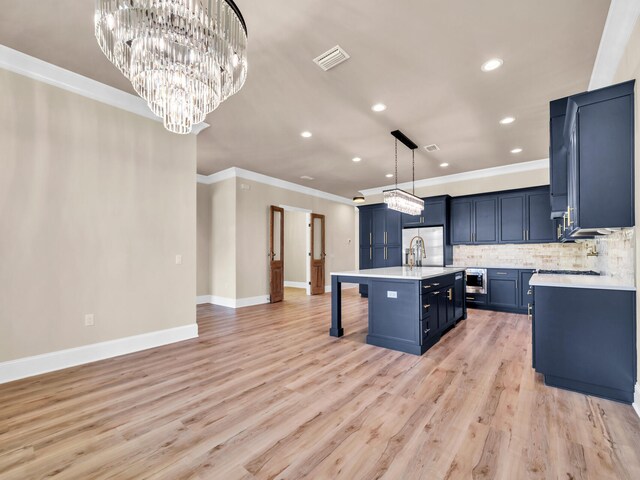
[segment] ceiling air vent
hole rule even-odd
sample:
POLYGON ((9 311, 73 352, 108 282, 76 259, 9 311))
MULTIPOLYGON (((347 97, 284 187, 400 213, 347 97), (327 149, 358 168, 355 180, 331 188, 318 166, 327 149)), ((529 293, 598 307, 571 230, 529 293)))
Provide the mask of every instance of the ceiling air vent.
POLYGON ((440 150, 440 148, 435 144, 432 144, 424 146, 424 149, 428 152, 434 152, 440 150))
POLYGON ((338 44, 336 46, 312 60, 325 71, 326 71, 336 66, 350 58, 350 57, 338 44))

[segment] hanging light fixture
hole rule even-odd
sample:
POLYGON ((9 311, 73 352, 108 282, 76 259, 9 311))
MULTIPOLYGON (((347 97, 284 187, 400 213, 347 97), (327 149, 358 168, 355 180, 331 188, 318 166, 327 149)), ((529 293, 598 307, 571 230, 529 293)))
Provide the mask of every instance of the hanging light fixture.
POLYGON ((238 8, 232 0, 209 0, 207 9, 200 0, 96 0, 95 17, 95 36, 104 54, 131 82, 137 93, 146 100, 153 113, 162 118, 166 129, 174 133, 187 134, 223 101, 241 89, 247 76, 247 31, 245 22, 238 8))
POLYGON ((390 190, 383 191, 384 201, 390 209, 411 215, 418 215, 424 210, 424 201, 415 195, 415 149, 418 147, 401 132, 398 130, 391 133, 395 137, 395 188, 390 190), (397 156, 398 138, 412 151, 412 167, 413 195, 407 192, 398 188, 398 160, 397 156))

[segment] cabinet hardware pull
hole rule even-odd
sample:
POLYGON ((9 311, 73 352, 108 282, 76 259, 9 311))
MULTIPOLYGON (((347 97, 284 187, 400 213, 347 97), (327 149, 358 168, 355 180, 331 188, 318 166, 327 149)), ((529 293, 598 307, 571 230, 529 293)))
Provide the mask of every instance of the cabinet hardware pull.
POLYGON ((526 241, 526 231, 527 230, 523 229, 523 240, 526 241))
POLYGON ((530 304, 528 304, 528 319, 531 320, 532 320, 532 305, 530 304))
POLYGON ((533 293, 531 289, 530 288, 527 292, 527 295, 532 295, 532 293, 533 293))
POLYGON ((423 308, 426 309, 430 308, 430 304, 425 304, 424 303, 423 308))
POLYGON ((473 301, 476 299, 473 297, 466 297, 466 300, 470 300, 473 301))
POLYGON ((423 289, 427 289, 431 288, 431 285, 423 285, 423 289))
POLYGON ((452 298, 452 290, 451 287, 448 291, 448 300, 450 301, 454 300, 452 298))
POLYGON ((433 295, 437 295, 441 293, 442 292, 438 291, 436 292, 432 292, 433 295))
POLYGON ((370 245, 372 245, 372 234, 370 231, 369 237, 370 241, 370 245))
POLYGON ((431 285, 435 286, 439 286, 440 284, 438 283, 434 283, 431 285))
POLYGON ((370 260, 372 260, 372 248, 370 245, 370 260))
POLYGON ((384 235, 384 243, 386 246, 387 242, 387 233, 385 230, 384 235))
POLYGON ((424 333, 427 334, 429 333, 430 329, 428 328, 424 330, 424 333))
POLYGON ((507 275, 507 272, 496 272, 496 275, 507 275))
POLYGON ((384 247, 384 259, 387 260, 387 247, 384 247))

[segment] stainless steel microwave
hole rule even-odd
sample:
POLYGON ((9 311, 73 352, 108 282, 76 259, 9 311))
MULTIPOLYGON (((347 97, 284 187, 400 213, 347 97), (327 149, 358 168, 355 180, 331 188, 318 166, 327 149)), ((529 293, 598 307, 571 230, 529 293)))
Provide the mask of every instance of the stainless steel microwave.
POLYGON ((467 293, 485 294, 487 293, 487 269, 470 268, 466 270, 467 283, 466 290, 467 293))

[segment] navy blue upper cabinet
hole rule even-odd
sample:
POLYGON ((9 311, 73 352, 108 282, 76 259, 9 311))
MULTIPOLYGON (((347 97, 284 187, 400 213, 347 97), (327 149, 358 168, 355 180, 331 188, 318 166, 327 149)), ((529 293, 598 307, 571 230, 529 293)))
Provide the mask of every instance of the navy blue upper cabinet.
POLYGON ((564 132, 564 140, 568 148, 568 209, 566 213, 568 235, 575 238, 597 233, 597 229, 629 227, 634 225, 634 80, 617 85, 569 97, 564 132))
POLYGON ((551 220, 551 206, 549 200, 549 194, 547 188, 533 190, 526 193, 525 198, 526 226, 526 241, 532 243, 552 242, 557 240, 556 233, 556 225, 555 221, 551 220))
POLYGON ((387 236, 385 244, 396 246, 402 244, 402 215, 400 212, 386 208, 383 209, 386 215, 386 228, 385 228, 387 236))
POLYGON ((435 197, 424 198, 424 209, 420 214, 415 216, 404 214, 402 216, 402 224, 404 228, 430 226, 446 226, 447 222, 447 207, 450 197, 448 196, 439 196, 435 197))
POLYGON ((498 239, 497 230, 498 230, 497 213, 497 196, 484 195, 474 199, 474 243, 479 244, 490 243, 497 243, 498 239))
POLYGON ((554 218, 561 217, 567 208, 567 150, 564 140, 564 129, 567 105, 567 98, 564 98, 550 102, 550 145, 549 149, 550 171, 550 193, 551 213, 554 218))
POLYGON ((373 245, 372 222, 372 210, 369 208, 359 208, 359 243, 361 248, 368 248, 373 245))
POLYGON ((468 244, 472 243, 473 223, 473 199, 466 197, 461 198, 454 198, 451 202, 451 244, 468 244))
POLYGON ((526 195, 520 191, 516 193, 501 195, 499 198, 499 239, 500 243, 522 243, 526 241, 526 195))

